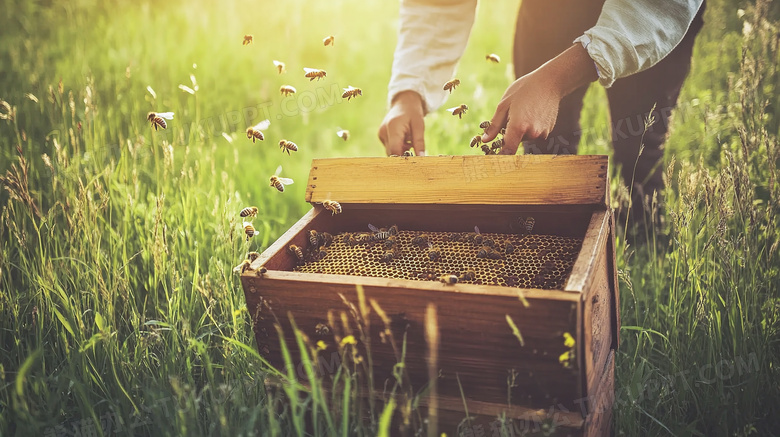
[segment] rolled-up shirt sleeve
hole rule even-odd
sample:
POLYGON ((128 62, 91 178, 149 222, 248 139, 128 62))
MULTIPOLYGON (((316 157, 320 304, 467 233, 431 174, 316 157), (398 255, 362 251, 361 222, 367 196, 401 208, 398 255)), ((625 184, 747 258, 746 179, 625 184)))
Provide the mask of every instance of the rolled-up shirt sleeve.
POLYGON ((442 89, 444 83, 451 79, 467 44, 476 13, 477 0, 402 0, 400 8, 400 26, 388 91, 388 105, 399 92, 410 90, 423 96, 426 112, 434 111, 444 103, 448 93, 442 89))
POLYGON ((649 68, 661 61, 680 43, 702 4, 702 0, 669 0, 665 1, 651 0, 606 0, 596 25, 588 30, 574 42, 585 42, 587 51, 596 64, 599 75, 599 83, 608 88, 617 79, 631 75, 649 68))

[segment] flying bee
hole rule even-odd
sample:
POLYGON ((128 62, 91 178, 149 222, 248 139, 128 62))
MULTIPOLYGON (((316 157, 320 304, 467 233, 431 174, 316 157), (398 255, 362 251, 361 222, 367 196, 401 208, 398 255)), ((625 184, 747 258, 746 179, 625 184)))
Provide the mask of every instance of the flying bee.
POLYGON ((510 254, 514 253, 515 249, 515 247, 513 243, 509 240, 505 240, 504 245, 504 250, 506 254, 510 254))
POLYGON ((338 202, 330 200, 323 200, 325 201, 321 202, 324 208, 332 212, 332 215, 339 214, 343 211, 341 206, 338 202))
POLYGON ((384 248, 387 249, 391 249, 396 246, 397 242, 397 238, 395 236, 391 236, 385 240, 384 243, 384 248))
POLYGON ((443 89, 443 90, 448 91, 451 93, 459 84, 460 86, 460 80, 458 79, 452 79, 444 84, 443 89))
POLYGON ((327 247, 331 245, 333 241, 333 237, 330 233, 326 232, 322 232, 318 234, 319 239, 319 242, 323 245, 327 247))
POLYGON ((311 247, 319 247, 320 237, 317 231, 312 229, 308 231, 308 241, 311 247))
POLYGON ((245 260, 240 264, 235 267, 234 266, 233 272, 242 274, 243 273, 250 269, 251 262, 247 259, 248 260, 245 260))
POLYGON ((533 217, 529 216, 525 217, 522 216, 518 217, 518 221, 521 226, 522 231, 527 234, 531 234, 535 224, 535 220, 533 217))
POLYGON ((496 54, 491 53, 491 54, 486 55, 486 60, 495 63, 500 63, 500 57, 496 54))
POLYGON ((335 42, 335 37, 332 35, 329 36, 323 39, 323 42, 324 46, 329 46, 329 45, 333 46, 335 42))
POLYGON ((484 121, 480 123, 479 127, 484 130, 486 130, 490 127, 491 123, 490 121, 484 121))
POLYGON ((317 69, 308 68, 304 68, 305 74, 304 76, 312 81, 315 79, 320 79, 326 77, 326 71, 317 69))
POLYGON ((298 262, 302 264, 305 260, 304 256, 303 251, 299 246, 294 245, 290 245, 289 247, 288 245, 288 250, 294 255, 298 262))
POLYGON ((280 91, 281 95, 285 96, 285 97, 296 93, 297 90, 292 86, 288 85, 283 85, 280 87, 280 91))
POLYGON ((270 177, 270 186, 276 188, 279 192, 283 192, 285 185, 289 185, 293 184, 293 180, 289 178, 283 178, 278 176, 281 172, 283 166, 279 166, 276 171, 274 175, 270 177))
POLYGON ((391 236, 390 231, 386 229, 382 228, 382 229, 378 228, 371 224, 367 225, 371 231, 374 232, 374 236, 376 240, 385 240, 391 236))
POLYGON ((315 327, 315 334, 319 336, 324 336, 329 335, 331 331, 329 326, 323 323, 318 323, 315 327))
POLYGON ((472 148, 476 146, 482 142, 481 137, 480 135, 476 135, 471 139, 470 146, 472 148))
POLYGON ((253 206, 252 207, 248 207, 241 210, 239 215, 241 216, 239 217, 255 217, 258 213, 258 208, 253 206))
POLYGON ((167 124, 165 120, 172 120, 174 117, 174 112, 168 112, 162 113, 148 112, 147 119, 151 124, 156 131, 158 128, 167 129, 167 124))
POLYGON ((267 119, 260 122, 254 126, 247 128, 246 132, 247 138, 252 139, 253 143, 257 140, 264 141, 264 135, 262 131, 267 129, 270 125, 270 121, 267 119))
POLYGON ((346 141, 349 139, 350 133, 348 130, 342 130, 344 129, 337 131, 337 136, 341 138, 345 141, 346 141))
POLYGON ((291 151, 295 152, 298 151, 298 146, 294 143, 290 141, 283 139, 279 141, 280 149, 284 152, 282 153, 287 152, 289 156, 291 151))
POLYGON ((441 257, 441 252, 439 248, 429 243, 428 244, 429 249, 428 254, 428 256, 431 261, 436 261, 440 259, 441 257))
POLYGON ((273 63, 278 72, 278 74, 283 74, 285 71, 286 73, 286 67, 285 63, 277 60, 273 60, 273 63))
POLYGON ((429 246, 429 236, 426 234, 419 234, 412 239, 412 243, 421 247, 429 246))
POLYGON ((458 276, 450 274, 451 275, 444 275, 440 277, 439 276, 439 281, 447 285, 452 285, 457 284, 458 280, 458 276))
POLYGON ((247 45, 252 43, 253 41, 253 36, 250 34, 245 34, 244 37, 242 44, 243 45, 247 45))
POLYGON ((244 222, 243 225, 244 231, 246 235, 246 241, 248 242, 250 238, 255 236, 259 234, 259 231, 258 231, 253 227, 251 223, 247 222, 244 222))
POLYGON ((463 281, 474 281, 476 278, 476 273, 474 269, 473 268, 469 268, 468 270, 460 275, 459 279, 463 281))
POLYGON ((349 87, 343 89, 342 98, 346 98, 349 101, 352 97, 356 98, 358 96, 362 96, 362 91, 360 88, 356 88, 351 86, 347 86, 349 87))
POLYGON ((474 244, 478 245, 482 245, 483 239, 483 237, 477 225, 474 228, 475 233, 473 235, 473 240, 474 244))
POLYGON ((463 114, 465 114, 468 109, 468 107, 465 103, 460 105, 452 108, 448 108, 447 111, 452 113, 452 115, 456 115, 461 119, 463 114))
POLYGON ((485 155, 494 155, 497 153, 487 144, 483 144, 481 147, 481 149, 485 155))
POLYGON ((252 251, 247 254, 247 259, 251 262, 253 262, 261 255, 257 252, 252 251))

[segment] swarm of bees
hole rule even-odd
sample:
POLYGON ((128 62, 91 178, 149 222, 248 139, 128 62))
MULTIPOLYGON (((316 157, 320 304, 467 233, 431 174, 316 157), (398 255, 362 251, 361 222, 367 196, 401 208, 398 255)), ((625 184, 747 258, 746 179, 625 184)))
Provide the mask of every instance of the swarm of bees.
POLYGON ((468 107, 465 103, 460 105, 452 108, 448 108, 447 111, 452 113, 453 116, 457 115, 461 120, 463 114, 465 114, 468 109, 468 107))
POLYGON ((243 45, 245 46, 251 44, 253 41, 253 36, 250 34, 245 34, 244 37, 242 44, 243 45))
MULTIPOLYGON (((502 128, 499 133, 500 137, 497 137, 491 144, 483 143, 481 134, 475 135, 471 140, 469 145, 472 149, 478 145, 482 144, 480 148, 485 155, 496 155, 500 153, 505 143, 504 137, 506 132, 506 128, 502 128)), ((478 126, 483 130, 483 134, 491 125, 490 121, 484 121, 478 126)))
POLYGON ((296 89, 292 86, 288 85, 284 85, 280 87, 280 93, 285 97, 296 93, 296 89))
POLYGON ((451 94, 454 89, 459 85, 460 85, 460 80, 455 78, 445 83, 443 87, 443 90, 447 91, 451 94))
POLYGON ((167 129, 167 124, 165 120, 172 120, 174 117, 174 112, 168 112, 162 113, 148 112, 147 119, 151 124, 156 131, 158 128, 167 129))
POLYGON ((360 88, 356 88, 352 86, 348 86, 348 88, 343 88, 342 98, 346 98, 349 101, 352 97, 362 96, 362 91, 360 88))

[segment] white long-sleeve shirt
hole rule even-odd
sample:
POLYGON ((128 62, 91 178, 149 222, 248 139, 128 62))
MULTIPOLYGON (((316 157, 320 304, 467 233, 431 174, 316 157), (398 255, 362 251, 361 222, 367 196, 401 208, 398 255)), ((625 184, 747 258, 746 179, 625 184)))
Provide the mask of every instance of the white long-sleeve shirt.
MULTIPOLYGON (((435 110, 445 102, 448 93, 442 89, 443 84, 453 77, 457 64, 464 52, 475 17, 477 0, 401 0, 400 27, 389 86, 388 103, 401 91, 413 90, 423 97, 427 112, 435 110)), ((587 42, 587 51, 595 63, 599 74, 599 82, 606 87, 611 86, 616 79, 634 74, 651 67, 668 55, 682 41, 703 0, 606 0, 596 24, 573 42, 587 42)))

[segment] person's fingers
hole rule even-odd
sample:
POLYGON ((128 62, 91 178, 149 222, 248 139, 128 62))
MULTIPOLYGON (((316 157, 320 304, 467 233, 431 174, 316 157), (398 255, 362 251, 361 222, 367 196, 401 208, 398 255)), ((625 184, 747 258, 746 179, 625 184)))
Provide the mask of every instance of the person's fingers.
POLYGON ((385 123, 383 123, 379 128, 378 133, 378 137, 386 149, 387 147, 387 140, 388 142, 387 133, 387 127, 385 123))
POLYGON ((526 127, 524 126, 517 126, 511 123, 511 120, 507 127, 506 135, 504 137, 504 144, 499 154, 504 155, 515 155, 520 144, 525 139, 526 127))
POLYGON ((388 144, 387 142, 388 155, 402 155, 404 149, 405 137, 408 128, 406 122, 396 119, 388 122, 387 128, 388 144))
POLYGON ((423 118, 413 117, 411 121, 412 145, 414 149, 418 156, 425 156, 425 150, 424 131, 425 127, 423 118))
POLYGON ((495 114, 490 121, 490 125, 482 136, 482 142, 487 143, 493 140, 497 135, 503 126, 506 124, 508 112, 508 108, 503 101, 498 104, 495 114))

